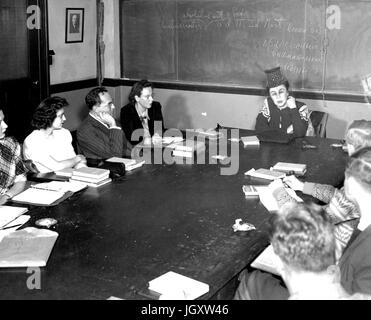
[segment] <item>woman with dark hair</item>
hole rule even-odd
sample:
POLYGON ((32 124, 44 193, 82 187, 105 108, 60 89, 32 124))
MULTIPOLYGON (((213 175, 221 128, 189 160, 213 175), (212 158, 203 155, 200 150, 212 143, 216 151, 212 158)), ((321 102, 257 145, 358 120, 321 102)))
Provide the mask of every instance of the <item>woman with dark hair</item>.
POLYGON ((24 189, 26 180, 26 169, 22 161, 20 144, 12 137, 6 137, 5 132, 8 127, 4 120, 4 113, 0 108, 0 205, 2 205, 24 189))
POLYGON ((54 96, 43 100, 34 112, 31 124, 35 129, 31 134, 26 137, 23 147, 24 158, 27 160, 32 160, 39 172, 43 173, 61 170, 67 168, 78 168, 86 165, 86 158, 82 155, 76 155, 72 145, 72 137, 70 132, 62 127, 66 119, 64 112, 64 108, 69 105, 65 98, 54 96))
POLYGON ((153 100, 153 87, 152 83, 146 80, 142 80, 134 84, 129 95, 129 104, 125 105, 121 110, 120 116, 122 129, 124 130, 126 138, 134 145, 137 144, 144 139, 144 143, 150 143, 153 137, 154 142, 156 138, 161 137, 164 129, 161 103, 153 100))
POLYGON ((309 121, 309 114, 308 107, 303 103, 295 100, 295 98, 289 95, 289 82, 282 74, 279 67, 265 71, 267 78, 267 89, 269 96, 264 101, 262 109, 257 116, 255 130, 259 133, 267 131, 274 131, 285 134, 293 135, 293 137, 304 137, 307 133, 309 121))

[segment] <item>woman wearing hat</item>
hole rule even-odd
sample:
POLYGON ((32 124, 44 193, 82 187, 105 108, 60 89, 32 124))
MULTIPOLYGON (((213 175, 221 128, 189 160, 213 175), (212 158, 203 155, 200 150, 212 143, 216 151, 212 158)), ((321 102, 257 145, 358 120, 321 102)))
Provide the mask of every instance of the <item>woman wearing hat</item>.
POLYGON ((261 112, 257 115, 255 130, 259 133, 266 131, 279 131, 280 133, 291 134, 295 137, 301 137, 305 136, 308 128, 309 117, 308 108, 304 103, 297 101, 293 97, 289 95, 289 84, 287 79, 282 74, 279 67, 265 71, 267 78, 267 89, 269 96, 264 101, 261 112))

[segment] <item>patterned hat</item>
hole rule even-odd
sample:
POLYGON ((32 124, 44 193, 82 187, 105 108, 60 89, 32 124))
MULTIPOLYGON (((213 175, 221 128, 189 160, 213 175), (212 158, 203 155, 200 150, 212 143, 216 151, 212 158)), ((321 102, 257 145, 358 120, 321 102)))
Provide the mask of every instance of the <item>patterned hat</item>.
POLYGON ((275 68, 269 70, 265 70, 265 71, 267 78, 267 87, 270 88, 276 87, 285 83, 287 80, 282 74, 279 66, 275 68))

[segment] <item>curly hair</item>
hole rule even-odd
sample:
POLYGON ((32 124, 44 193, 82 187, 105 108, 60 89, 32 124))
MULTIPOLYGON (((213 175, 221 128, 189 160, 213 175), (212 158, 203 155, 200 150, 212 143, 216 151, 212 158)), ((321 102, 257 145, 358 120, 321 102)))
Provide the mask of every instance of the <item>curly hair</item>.
POLYGON ((128 97, 129 102, 134 103, 136 102, 135 97, 136 96, 140 97, 142 92, 144 88, 150 87, 153 88, 153 84, 147 80, 143 79, 134 84, 128 97))
POLYGON ((85 102, 87 106, 90 110, 96 105, 101 103, 101 99, 99 95, 99 94, 108 92, 108 90, 104 87, 97 87, 88 92, 88 93, 85 98, 85 102))
POLYGON ((329 266, 335 264, 335 247, 334 228, 328 217, 325 213, 322 207, 314 204, 300 204, 296 203, 289 206, 284 206, 281 210, 275 217, 272 222, 271 242, 275 253, 280 257, 283 262, 292 268, 299 271, 319 272, 326 271, 329 266))
POLYGON ((371 146, 371 121, 368 121, 363 119, 361 120, 354 120, 348 128, 346 135, 346 142, 354 147, 355 152, 356 152, 362 148, 371 146))
POLYGON ((356 180, 367 190, 371 193, 371 147, 368 147, 361 149, 356 152, 349 158, 345 172, 345 177, 347 178, 352 177, 356 180))
POLYGON ((31 121, 31 125, 36 129, 46 129, 52 126, 57 114, 58 110, 59 110, 69 105, 66 99, 58 96, 52 96, 54 97, 49 97, 43 100, 35 110, 31 121))

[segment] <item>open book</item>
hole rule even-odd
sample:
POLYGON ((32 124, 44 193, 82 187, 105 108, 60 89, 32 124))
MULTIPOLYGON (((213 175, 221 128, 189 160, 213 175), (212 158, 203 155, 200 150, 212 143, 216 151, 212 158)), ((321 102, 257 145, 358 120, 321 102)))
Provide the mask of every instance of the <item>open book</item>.
POLYGON ((55 242, 58 236, 58 233, 50 230, 33 228, 32 226, 27 228, 13 232, 4 237, 0 243, 0 267, 39 267, 46 266, 49 257, 55 242))
POLYGON ((167 299, 174 300, 178 299, 183 300, 192 300, 197 298, 203 295, 209 291, 209 285, 205 283, 198 281, 171 271, 170 271, 162 275, 149 282, 149 289, 156 292, 161 294, 162 299, 167 299))

